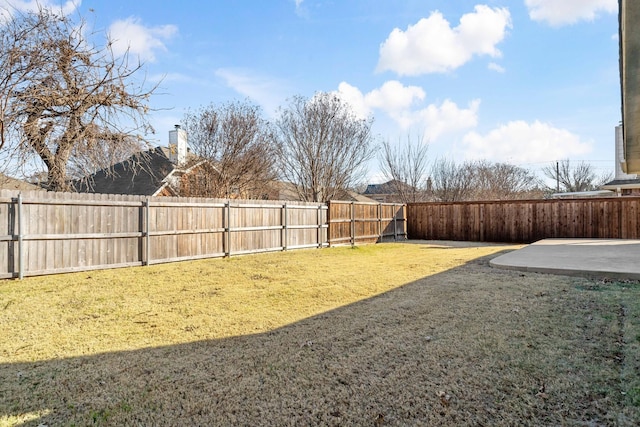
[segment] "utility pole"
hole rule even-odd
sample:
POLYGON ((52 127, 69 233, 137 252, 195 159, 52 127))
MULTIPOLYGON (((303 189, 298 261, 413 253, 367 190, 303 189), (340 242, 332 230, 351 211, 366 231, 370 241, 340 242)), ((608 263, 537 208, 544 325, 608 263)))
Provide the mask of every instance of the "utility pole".
POLYGON ((556 161, 556 173, 557 189, 557 193, 561 192, 560 191, 559 168, 559 163, 560 162, 556 161))

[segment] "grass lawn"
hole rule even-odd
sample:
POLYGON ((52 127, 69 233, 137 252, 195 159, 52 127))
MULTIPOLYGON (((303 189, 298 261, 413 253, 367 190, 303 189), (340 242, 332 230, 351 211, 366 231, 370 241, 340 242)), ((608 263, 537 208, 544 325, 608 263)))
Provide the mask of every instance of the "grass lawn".
POLYGON ((0 281, 0 426, 17 425, 367 425, 640 425, 640 285, 636 282, 594 280, 491 269, 487 260, 515 246, 424 242, 289 252, 32 278, 19 281, 0 281))

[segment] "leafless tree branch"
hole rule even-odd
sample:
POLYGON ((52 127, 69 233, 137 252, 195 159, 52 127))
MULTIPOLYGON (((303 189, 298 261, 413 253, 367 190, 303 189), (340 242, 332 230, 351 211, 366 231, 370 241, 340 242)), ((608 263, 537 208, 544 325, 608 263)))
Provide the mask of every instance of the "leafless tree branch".
POLYGON ((559 190, 565 192, 579 192, 595 190, 605 183, 611 180, 611 173, 598 176, 595 171, 593 165, 583 161, 574 166, 571 164, 569 158, 556 163, 550 164, 542 168, 543 174, 555 183, 556 187, 549 186, 548 191, 555 191, 559 190))
POLYGON ((310 99, 299 96, 293 98, 287 108, 281 110, 277 120, 275 137, 281 177, 296 185, 300 199, 307 201, 328 201, 353 187, 366 173, 365 165, 374 155, 371 130, 372 119, 358 119, 349 106, 334 94, 320 92, 310 99))
POLYGON ((85 36, 85 21, 74 22, 70 18, 41 7, 35 12, 17 12, 4 23, 0 37, 0 116, 2 149, 12 144, 22 155, 11 160, 23 162, 32 154, 43 163, 47 170, 47 185, 50 190, 63 191, 72 189, 68 179, 92 170, 103 169, 107 162, 117 160, 143 148, 143 139, 137 135, 153 132, 146 120, 148 98, 155 88, 144 89, 145 83, 136 84, 133 78, 141 68, 141 64, 130 66, 128 54, 118 58, 114 55, 109 42, 103 48, 90 43, 91 36, 85 36))
POLYGON ((189 135, 190 145, 198 161, 205 159, 207 164, 199 164, 197 171, 185 176, 181 196, 231 197, 260 198, 267 193, 273 180, 277 177, 275 166, 275 154, 271 141, 271 135, 268 123, 263 119, 259 107, 247 103, 234 102, 218 106, 211 105, 194 112, 187 113, 184 120, 185 128, 189 135))
POLYGON ((426 199, 426 191, 428 176, 428 159, 427 155, 428 151, 428 144, 423 141, 420 136, 415 142, 409 135, 405 143, 398 141, 398 145, 393 146, 387 141, 383 142, 379 160, 380 170, 391 183, 393 188, 400 199, 404 203, 418 202, 426 199))
POLYGON ((486 161, 469 161, 459 164, 449 160, 442 159, 437 161, 432 169, 430 185, 431 193, 436 200, 448 202, 476 200, 501 200, 539 198, 543 196, 538 179, 529 171, 520 167, 504 163, 493 163, 486 161))

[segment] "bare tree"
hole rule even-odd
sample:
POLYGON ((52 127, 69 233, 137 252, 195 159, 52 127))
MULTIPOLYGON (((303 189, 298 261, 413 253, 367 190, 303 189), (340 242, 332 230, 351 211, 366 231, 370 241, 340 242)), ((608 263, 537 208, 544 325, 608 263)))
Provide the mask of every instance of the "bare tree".
POLYGON ((450 202, 469 200, 473 194, 474 188, 474 182, 473 169, 470 163, 457 164, 453 161, 445 159, 440 159, 432 166, 429 189, 434 198, 439 201, 450 202))
POLYGON ((196 157, 207 161, 198 166, 198 171, 186 177, 192 181, 186 184, 182 196, 230 197, 234 195, 252 198, 261 198, 263 194, 267 193, 270 185, 277 176, 275 165, 275 152, 271 143, 271 134, 268 124, 262 117, 259 107, 246 103, 235 102, 218 106, 210 105, 194 112, 187 113, 184 121, 185 129, 189 134, 189 143, 196 157))
POLYGON ((352 187, 365 175, 365 165, 373 156, 371 127, 373 119, 360 119, 356 117, 349 105, 333 94, 320 92, 310 99, 299 96, 293 98, 288 108, 282 109, 276 123, 276 138, 280 170, 282 178, 296 184, 299 198, 306 201, 328 201, 352 187))
POLYGON ((409 135, 405 144, 400 142, 394 147, 387 141, 383 142, 379 162, 380 170, 384 175, 392 184, 393 188, 400 198, 403 203, 414 203, 425 199, 428 176, 428 159, 427 155, 428 149, 428 145, 419 137, 417 141, 413 141, 409 135))
POLYGON ((116 58, 109 41, 104 47, 92 44, 93 34, 88 35, 84 21, 76 22, 60 13, 41 7, 35 12, 15 12, 3 22, 0 38, 0 145, 11 157, 9 161, 24 164, 35 159, 43 163, 47 171, 47 185, 49 189, 59 191, 69 190, 68 165, 75 160, 74 172, 86 169, 100 169, 103 165, 105 154, 110 158, 123 149, 138 151, 143 144, 136 134, 144 135, 152 131, 146 119, 148 97, 154 89, 145 90, 143 82, 136 82, 132 79, 142 67, 140 63, 130 64, 128 54, 116 58))
POLYGON ((479 161, 469 161, 459 164, 449 160, 441 159, 433 167, 430 182, 430 190, 434 198, 441 201, 502 200, 533 198, 539 198, 543 196, 543 192, 540 188, 540 184, 536 177, 528 170, 514 165, 499 162, 495 163, 483 160, 479 161))
POLYGON ((510 164, 498 162, 494 163, 486 161, 477 161, 471 164, 472 175, 475 181, 473 198, 476 200, 505 200, 514 199, 537 198, 542 197, 543 193, 540 189, 540 184, 538 180, 531 172, 524 168, 510 164))
POLYGON ((592 165, 586 162, 582 161, 575 166, 571 165, 569 159, 566 159, 543 167, 542 171, 545 176, 555 182, 557 187, 548 187, 549 191, 579 192, 595 190, 611 179, 611 174, 597 175, 592 165))

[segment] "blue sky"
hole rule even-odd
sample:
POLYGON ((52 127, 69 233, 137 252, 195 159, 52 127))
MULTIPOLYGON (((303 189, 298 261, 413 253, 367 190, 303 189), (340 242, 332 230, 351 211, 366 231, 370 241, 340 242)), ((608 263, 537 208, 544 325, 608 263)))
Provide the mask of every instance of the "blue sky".
MULTIPOLYGON (((374 115, 374 134, 392 143, 421 135, 429 144, 430 158, 501 160, 536 170, 556 160, 590 161, 600 173, 614 170, 614 127, 620 120, 617 0, 260 0, 233 0, 162 2, 143 0, 78 1, 65 3, 43 0, 39 3, 78 10, 97 31, 109 32, 119 48, 127 47, 144 61, 149 82, 162 81, 151 102, 155 144, 166 145, 168 131, 180 121, 187 109, 246 97, 263 108, 266 118, 274 118, 278 108, 294 95, 312 96, 316 91, 338 92, 360 115, 374 115)), ((375 160, 370 166, 370 180, 380 181, 375 160)), ((30 7, 32 2, 8 1, 18 8, 30 7)))

